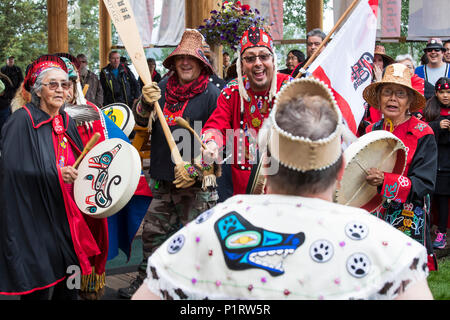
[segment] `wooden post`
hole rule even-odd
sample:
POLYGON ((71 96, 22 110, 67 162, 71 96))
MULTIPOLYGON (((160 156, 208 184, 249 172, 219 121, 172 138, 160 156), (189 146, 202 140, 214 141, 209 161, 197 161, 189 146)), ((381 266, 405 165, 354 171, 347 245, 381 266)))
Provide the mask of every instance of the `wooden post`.
MULTIPOLYGON (((215 10, 213 9, 219 10, 221 6, 218 0, 185 0, 185 27, 188 28, 196 29, 205 22, 202 21, 210 17, 210 11, 215 10)), ((211 49, 211 53, 214 58, 214 67, 217 72, 217 75, 222 78, 223 76, 223 63, 222 46, 212 45, 210 44, 211 49)))
POLYGON ((110 51, 112 46, 111 25, 111 20, 107 10, 104 4, 103 0, 99 0, 99 55, 100 69, 104 67, 109 63, 108 59, 108 55, 110 51))
POLYGON ((68 52, 68 19, 67 12, 68 0, 47 0, 47 4, 48 40, 48 53, 51 54, 59 52, 68 52))
POLYGON ((306 22, 307 32, 315 28, 319 28, 319 29, 323 30, 323 0, 306 0, 306 15, 307 19, 306 22))

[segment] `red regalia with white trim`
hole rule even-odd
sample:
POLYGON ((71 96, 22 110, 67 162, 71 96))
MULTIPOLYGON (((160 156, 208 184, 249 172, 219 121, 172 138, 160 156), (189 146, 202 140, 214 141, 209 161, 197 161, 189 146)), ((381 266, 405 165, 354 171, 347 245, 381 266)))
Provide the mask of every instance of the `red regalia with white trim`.
POLYGON ((256 27, 250 27, 244 33, 240 41, 238 52, 237 67, 238 78, 231 81, 223 90, 217 101, 217 107, 202 129, 202 139, 207 142, 211 140, 215 141, 221 151, 227 144, 228 140, 233 142, 232 175, 234 194, 245 194, 253 165, 257 163, 257 135, 265 120, 269 114, 275 99, 276 94, 284 84, 288 83, 292 79, 289 75, 277 73, 276 63, 274 63, 274 71, 269 88, 262 92, 256 92, 251 89, 250 83, 246 77, 241 74, 241 56, 247 48, 265 47, 275 56, 272 38, 264 29, 256 27))
MULTIPOLYGON (((233 80, 222 91, 218 99, 216 109, 206 123, 202 130, 204 140, 213 140, 219 145, 219 150, 226 145, 227 137, 227 130, 232 129, 233 137, 229 135, 228 137, 233 139, 233 148, 232 177, 234 190, 234 194, 244 194, 250 177, 251 170, 256 161, 257 148, 256 147, 257 135, 264 121, 268 116, 273 106, 274 98, 270 100, 268 93, 254 92, 249 87, 247 91, 251 101, 244 101, 244 113, 240 109, 240 97, 237 79, 233 80)), ((276 91, 278 92, 284 84, 288 83, 292 79, 289 75, 278 73, 276 91)), ((248 81, 244 78, 244 82, 247 86, 248 81)))

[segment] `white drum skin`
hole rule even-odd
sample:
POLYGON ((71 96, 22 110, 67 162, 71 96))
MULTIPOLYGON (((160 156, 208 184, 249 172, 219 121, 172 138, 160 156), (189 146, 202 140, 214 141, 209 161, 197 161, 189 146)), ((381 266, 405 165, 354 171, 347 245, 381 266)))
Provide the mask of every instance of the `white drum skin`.
POLYGON ((129 143, 119 138, 112 138, 104 141, 96 145, 84 158, 80 164, 78 170, 78 177, 74 183, 74 193, 75 201, 79 209, 85 214, 94 218, 106 218, 120 211, 130 200, 137 188, 141 173, 141 161, 137 150, 129 143))
POLYGON ((366 171, 372 167, 377 168, 382 171, 402 175, 406 167, 406 148, 402 141, 393 134, 384 130, 376 130, 363 135, 354 142, 344 151, 345 165, 345 171, 339 186, 336 191, 334 201, 338 203, 355 207, 363 208, 370 212, 375 210, 382 205, 383 199, 378 193, 376 187, 368 184, 366 180, 367 175, 366 171))

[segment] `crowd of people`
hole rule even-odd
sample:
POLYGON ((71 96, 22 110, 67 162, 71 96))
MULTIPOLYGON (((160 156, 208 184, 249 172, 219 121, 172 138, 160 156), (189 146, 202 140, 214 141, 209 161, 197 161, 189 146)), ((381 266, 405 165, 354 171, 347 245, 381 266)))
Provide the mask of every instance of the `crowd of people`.
MULTIPOLYGON (((89 69, 87 55, 63 53, 43 55, 28 65, 24 78, 21 69, 14 66, 14 57, 9 57, 0 74, 2 85, 0 117, 0 294, 18 295, 25 300, 100 298, 105 285, 105 266, 108 255, 108 219, 93 219, 81 213, 74 201, 73 184, 78 177, 75 161, 94 132, 101 132, 101 141, 111 138, 118 129, 98 108, 114 103, 128 104, 138 125, 149 128, 151 144, 149 179, 143 183, 151 190, 152 199, 139 220, 142 224, 143 258, 136 277, 128 287, 119 289, 119 297, 131 299, 433 299, 426 280, 430 271, 438 269, 434 251, 446 247, 450 188, 450 40, 430 39, 424 49, 424 63, 416 68, 414 59, 408 53, 392 59, 381 44, 374 46, 371 84, 363 91, 365 115, 359 126, 358 136, 377 130, 389 131, 403 142, 407 150, 403 174, 384 172, 376 167, 368 168, 366 180, 384 199, 383 204, 374 212, 333 203, 333 194, 344 173, 342 114, 329 87, 305 74, 305 66, 318 49, 323 50, 326 35, 319 29, 310 30, 306 37, 306 54, 296 49, 287 52, 286 69, 278 70, 272 35, 262 28, 250 27, 241 36, 239 48, 232 62, 228 52, 223 53, 223 66, 216 68, 208 45, 198 31, 187 28, 177 48, 162 62, 168 72, 162 76, 156 70, 156 60, 146 59, 154 82, 146 84, 136 77, 117 51, 109 52, 109 64, 100 70, 99 77, 89 69), (67 286, 68 266, 79 265, 83 281, 80 289, 67 286), (82 107, 89 110, 94 129, 89 131, 73 110, 82 107), (263 195, 248 195, 256 184, 260 185, 263 195), (179 123, 179 117, 198 132, 198 136, 179 123), (171 134, 178 144, 174 150, 169 142, 171 134), (437 226, 436 237, 431 236, 433 222, 437 226), (277 170, 268 173, 274 164, 277 170)), ((119 137, 129 142, 128 137, 117 133, 119 137)))

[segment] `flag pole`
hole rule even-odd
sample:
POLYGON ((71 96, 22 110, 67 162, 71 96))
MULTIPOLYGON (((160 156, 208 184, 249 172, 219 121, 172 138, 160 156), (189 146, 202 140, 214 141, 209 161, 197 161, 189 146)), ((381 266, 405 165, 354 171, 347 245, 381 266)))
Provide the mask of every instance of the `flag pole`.
POLYGON ((320 53, 321 49, 327 44, 329 40, 336 30, 342 23, 347 17, 360 0, 354 0, 351 4, 346 10, 325 38, 321 43, 318 48, 305 64, 299 71, 299 72, 296 77, 296 78, 300 78, 302 75, 306 73, 306 70, 309 66, 316 58, 320 53))

